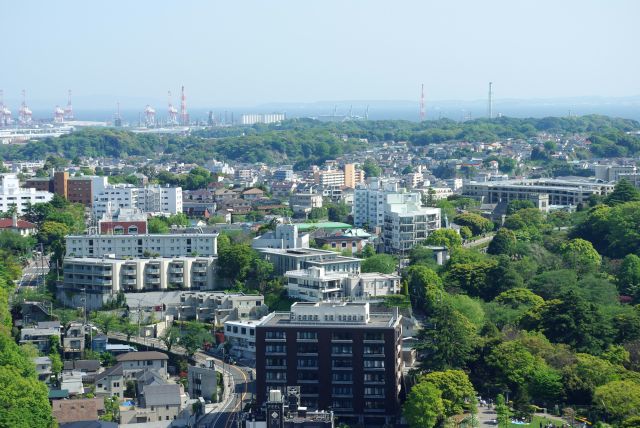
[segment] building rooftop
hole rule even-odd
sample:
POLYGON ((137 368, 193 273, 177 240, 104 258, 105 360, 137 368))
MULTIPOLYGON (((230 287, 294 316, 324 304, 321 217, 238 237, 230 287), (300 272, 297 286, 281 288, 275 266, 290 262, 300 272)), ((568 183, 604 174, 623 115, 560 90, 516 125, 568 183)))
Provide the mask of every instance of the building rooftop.
POLYGON ((291 308, 291 312, 274 312, 265 317, 260 327, 296 327, 300 326, 313 327, 321 327, 345 329, 362 328, 391 328, 402 318, 395 309, 393 312, 373 313, 369 312, 369 302, 295 302, 291 308))
POLYGON ((131 352, 117 356, 116 359, 118 362, 146 360, 168 360, 169 358, 167 355, 161 352, 153 351, 143 351, 141 352, 131 352))
POLYGON ((297 223, 298 229, 300 231, 307 231, 314 228, 319 229, 350 229, 354 226, 344 223, 340 222, 318 222, 316 223, 297 223))

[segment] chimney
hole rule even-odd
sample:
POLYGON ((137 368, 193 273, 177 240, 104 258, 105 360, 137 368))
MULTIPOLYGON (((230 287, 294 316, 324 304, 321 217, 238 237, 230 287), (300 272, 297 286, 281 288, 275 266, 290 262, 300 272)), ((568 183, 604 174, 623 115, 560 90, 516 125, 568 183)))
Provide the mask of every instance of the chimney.
POLYGON ((12 220, 12 227, 17 229, 18 223, 17 213, 13 213, 12 220))

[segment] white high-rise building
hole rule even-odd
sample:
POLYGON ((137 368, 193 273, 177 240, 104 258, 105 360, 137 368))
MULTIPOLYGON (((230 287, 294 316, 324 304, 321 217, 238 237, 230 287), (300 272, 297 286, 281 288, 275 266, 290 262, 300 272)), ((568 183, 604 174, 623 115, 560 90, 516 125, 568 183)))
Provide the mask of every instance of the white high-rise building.
POLYGON ((1 183, 0 184, 0 212, 6 212, 14 206, 18 215, 22 215, 28 204, 46 203, 53 199, 54 194, 50 192, 37 190, 33 188, 24 188, 20 187, 20 183, 16 174, 10 173, 0 174, 1 183))
POLYGON ((404 254, 408 252, 419 243, 427 239, 430 233, 441 227, 441 212, 440 208, 432 208, 422 207, 419 199, 407 201, 402 194, 393 194, 388 196, 388 201, 385 205, 383 232, 382 236, 383 240, 385 253, 404 254))
POLYGON ((382 227, 384 223, 385 207, 388 202, 393 198, 394 203, 415 203, 420 204, 421 198, 420 193, 415 192, 407 192, 401 189, 397 181, 385 180, 377 178, 372 178, 363 184, 357 185, 354 191, 354 201, 353 208, 354 224, 359 227, 367 225, 371 229, 378 227, 382 227))
POLYGON ((177 214, 183 212, 183 208, 182 191, 181 187, 169 187, 153 186, 139 187, 121 184, 119 185, 109 185, 98 189, 94 189, 93 214, 97 217, 101 217, 105 212, 118 208, 137 208, 143 212, 152 213, 160 213, 177 214))

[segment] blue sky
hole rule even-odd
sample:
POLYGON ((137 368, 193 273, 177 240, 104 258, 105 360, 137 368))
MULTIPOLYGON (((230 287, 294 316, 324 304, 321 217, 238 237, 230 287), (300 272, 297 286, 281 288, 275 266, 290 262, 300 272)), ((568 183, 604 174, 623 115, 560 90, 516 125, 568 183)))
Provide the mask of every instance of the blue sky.
POLYGON ((427 99, 437 100, 485 98, 488 81, 493 80, 496 98, 543 98, 581 96, 621 96, 640 95, 640 58, 638 54, 640 2, 632 0, 477 0, 427 1, 328 0, 130 1, 0 1, 0 36, 3 40, 0 85, 8 101, 19 100, 20 89, 25 88, 33 105, 65 104, 67 88, 87 106, 114 105, 117 98, 126 106, 150 101, 165 102, 167 90, 174 91, 174 104, 181 84, 186 86, 190 106, 247 106, 270 102, 309 102, 329 100, 417 100, 420 83, 424 82, 427 99))

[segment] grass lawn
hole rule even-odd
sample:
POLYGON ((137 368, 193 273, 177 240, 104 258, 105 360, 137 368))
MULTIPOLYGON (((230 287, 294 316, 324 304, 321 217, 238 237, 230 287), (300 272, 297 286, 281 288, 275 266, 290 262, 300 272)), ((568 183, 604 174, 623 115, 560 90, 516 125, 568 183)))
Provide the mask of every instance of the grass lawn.
POLYGON ((534 415, 531 423, 525 425, 509 423, 509 428, 519 428, 517 427, 526 428, 540 428, 540 423, 544 427, 550 423, 554 423, 554 426, 561 427, 562 423, 556 420, 553 420, 534 415))

